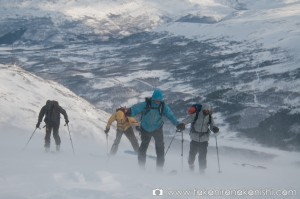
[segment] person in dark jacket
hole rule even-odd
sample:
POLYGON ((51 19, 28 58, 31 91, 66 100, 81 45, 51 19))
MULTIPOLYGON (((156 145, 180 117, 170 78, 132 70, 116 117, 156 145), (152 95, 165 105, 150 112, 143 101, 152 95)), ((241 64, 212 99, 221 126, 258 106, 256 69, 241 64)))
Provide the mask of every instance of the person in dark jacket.
POLYGON ((148 148, 151 138, 153 137, 155 141, 155 146, 157 158, 156 162, 156 166, 158 170, 162 170, 165 161, 164 152, 163 126, 164 123, 161 116, 166 116, 178 129, 183 130, 185 124, 180 124, 174 115, 170 108, 163 100, 163 95, 160 89, 156 89, 153 93, 152 97, 144 102, 139 103, 135 105, 128 109, 126 115, 133 117, 138 114, 142 115, 140 126, 141 126, 141 144, 138 151, 138 162, 140 167, 143 168, 145 167, 146 159, 146 152, 148 148))
POLYGON ((63 114, 66 124, 68 124, 69 123, 68 116, 65 110, 61 107, 57 101, 55 101, 47 100, 46 105, 41 108, 38 119, 38 123, 36 124, 36 128, 40 128, 40 125, 44 116, 45 116, 44 123, 45 121, 46 127, 45 143, 44 146, 47 153, 50 149, 50 140, 51 132, 53 129, 53 135, 56 145, 56 151, 59 151, 60 149, 61 140, 59 134, 60 118, 60 114, 63 114))

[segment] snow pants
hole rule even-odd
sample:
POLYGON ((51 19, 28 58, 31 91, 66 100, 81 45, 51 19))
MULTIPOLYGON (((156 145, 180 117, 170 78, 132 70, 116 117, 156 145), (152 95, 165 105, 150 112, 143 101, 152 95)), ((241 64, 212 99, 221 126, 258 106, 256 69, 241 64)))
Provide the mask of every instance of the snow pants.
POLYGON ((53 131, 53 135, 56 145, 60 145, 61 144, 61 140, 59 134, 59 125, 47 125, 46 128, 45 143, 44 147, 47 148, 51 147, 50 146, 50 140, 52 129, 53 131))
POLYGON ((206 156, 207 158, 207 152, 208 142, 197 142, 193 140, 190 143, 190 148, 188 162, 189 165, 194 165, 195 159, 198 152, 198 156, 199 170, 202 171, 200 170, 205 170, 207 166, 207 161, 206 156))
POLYGON ((110 154, 113 155, 115 155, 117 152, 119 144, 121 140, 123 133, 127 137, 130 142, 132 146, 134 151, 137 152, 139 147, 138 141, 136 137, 132 128, 133 127, 129 127, 126 131, 122 132, 124 131, 117 130, 116 137, 113 144, 111 148, 110 154))
POLYGON ((150 142, 152 137, 154 138, 155 142, 156 156, 157 154, 156 167, 158 168, 162 168, 164 165, 165 160, 164 155, 164 143, 163 132, 162 127, 157 130, 153 132, 150 133, 145 131, 142 128, 141 135, 141 141, 142 141, 138 151, 138 160, 139 166, 143 168, 145 167, 146 159, 146 153, 150 142))

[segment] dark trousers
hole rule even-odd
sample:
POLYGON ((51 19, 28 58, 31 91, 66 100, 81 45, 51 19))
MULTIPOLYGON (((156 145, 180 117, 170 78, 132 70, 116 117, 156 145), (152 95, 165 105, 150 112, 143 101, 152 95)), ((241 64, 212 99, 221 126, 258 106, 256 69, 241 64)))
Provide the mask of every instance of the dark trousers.
POLYGON ((50 142, 51 132, 53 129, 53 135, 56 145, 60 145, 61 144, 61 140, 59 134, 59 125, 47 125, 46 128, 45 143, 45 145, 44 146, 48 148, 49 146, 50 148, 50 142))
POLYGON ((138 162, 140 166, 141 167, 145 167, 146 159, 146 153, 150 142, 152 137, 154 138, 155 142, 155 146, 157 158, 156 165, 157 167, 162 168, 164 165, 165 160, 164 155, 164 142, 162 126, 161 128, 153 132, 149 133, 142 130, 141 135, 141 140, 142 142, 139 149, 138 154, 138 162))
POLYGON ((129 127, 126 131, 122 132, 124 131, 117 130, 116 137, 112 146, 110 153, 111 155, 115 155, 117 152, 119 144, 123 134, 127 137, 130 142, 132 146, 134 151, 137 152, 139 147, 138 141, 136 137, 132 128, 133 127, 129 127))
POLYGON ((199 165, 199 169, 202 170, 206 169, 207 165, 207 161, 206 156, 207 158, 207 152, 208 142, 197 142, 193 140, 190 143, 190 148, 188 161, 189 165, 193 165, 194 164, 197 153, 199 153, 198 158, 199 165))

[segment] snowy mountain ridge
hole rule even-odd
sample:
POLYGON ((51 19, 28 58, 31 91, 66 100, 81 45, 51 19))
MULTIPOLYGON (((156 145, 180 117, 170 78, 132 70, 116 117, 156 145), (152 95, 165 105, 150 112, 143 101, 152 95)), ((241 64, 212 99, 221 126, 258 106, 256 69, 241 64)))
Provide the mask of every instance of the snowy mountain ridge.
MULTIPOLYGON (((84 34, 91 33, 101 35, 103 39, 118 35, 122 37, 131 35, 139 32, 155 30, 158 26, 164 29, 165 25, 172 24, 166 31, 177 32, 186 36, 191 35, 203 39, 218 37, 231 37, 239 40, 254 38, 259 41, 262 38, 269 37, 268 35, 278 36, 280 29, 286 29, 286 33, 292 37, 297 35, 297 28, 290 25, 299 26, 298 23, 289 19, 298 16, 299 18, 299 0, 279 0, 273 1, 265 0, 257 2, 246 0, 209 0, 205 1, 191 0, 180 1, 178 0, 162 2, 155 0, 148 1, 140 0, 121 0, 111 1, 107 0, 99 1, 91 0, 87 1, 73 0, 52 1, 22 0, 13 1, 1 0, 3 6, 1 15, 6 18, 15 18, 21 16, 26 18, 37 17, 47 17, 51 18, 56 27, 60 27, 63 23, 71 22, 69 28, 74 31, 84 34), (205 23, 200 28, 191 28, 189 23, 177 23, 176 22, 189 22, 197 24, 205 23), (214 21, 212 25, 206 25, 205 18, 210 18, 214 21), (259 25, 262 20, 267 22, 271 27, 259 25), (83 23, 77 27, 73 26, 71 21, 83 23), (181 24, 183 27, 172 27, 175 21, 175 26, 181 24)), ((286 41, 282 38, 278 38, 284 40, 279 42, 286 47, 295 44, 291 41, 286 41)), ((274 44, 271 39, 269 45, 274 44)))

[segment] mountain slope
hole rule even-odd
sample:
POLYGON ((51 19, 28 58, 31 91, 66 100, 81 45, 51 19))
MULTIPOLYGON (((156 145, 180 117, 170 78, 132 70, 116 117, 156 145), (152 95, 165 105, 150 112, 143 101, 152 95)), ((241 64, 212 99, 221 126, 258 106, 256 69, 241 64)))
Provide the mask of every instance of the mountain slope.
MULTIPOLYGON (((33 131, 37 122, 39 112, 42 106, 44 106, 47 100, 57 100, 62 107, 66 110, 70 121, 70 131, 76 136, 93 137, 103 143, 105 140, 103 131, 109 115, 106 112, 98 110, 83 99, 77 96, 68 89, 52 81, 46 81, 32 74, 31 74, 16 66, 12 66, 0 65, 1 75, 0 81, 1 87, 0 106, 1 110, 0 117, 1 128, 5 131, 13 131, 10 129, 22 129, 21 134, 28 134, 33 131)), ((63 125, 64 123, 62 118, 60 129, 64 129, 63 125)), ((44 121, 40 127, 44 126, 44 121)))
MULTIPOLYGON (((197 172, 193 173, 188 172, 187 158, 189 143, 185 137, 182 158, 181 154, 181 134, 175 139, 166 157, 164 172, 156 172, 155 167, 155 160, 148 158, 146 170, 139 170, 137 163, 137 157, 125 154, 123 150, 130 148, 127 140, 123 138, 117 155, 108 159, 106 153, 106 145, 102 131, 105 125, 103 118, 107 119, 108 115, 104 112, 96 109, 84 100, 57 83, 50 81, 46 81, 15 66, 0 65, 1 84, 0 89, 1 100, 0 135, 0 177, 0 199, 14 199, 18 198, 45 199, 57 198, 64 199, 77 199, 84 198, 97 199, 101 198, 144 199, 153 198, 154 189, 162 189, 163 198, 186 197, 191 198, 205 195, 210 190, 216 198, 226 195, 227 198, 235 198, 241 194, 247 198, 255 191, 255 195, 250 198, 260 198, 266 196, 272 198, 286 194, 291 198, 296 199, 299 189, 299 154, 266 148, 247 143, 237 139, 228 138, 224 135, 219 136, 219 153, 222 173, 218 173, 216 153, 213 136, 208 149, 208 167, 205 175, 199 176, 197 172), (35 124, 38 112, 44 101, 55 97, 68 112, 75 151, 74 156, 69 143, 67 131, 61 126, 60 133, 62 140, 62 152, 57 154, 43 152, 43 134, 37 131, 26 150, 21 150, 28 138, 35 124)), ((155 146, 149 145, 148 154, 155 154, 155 146)), ((166 146, 171 142, 165 135, 166 146)), ((114 137, 114 133, 110 132, 109 137, 114 137)), ((112 143, 112 139, 109 139, 109 147, 112 143)))

